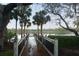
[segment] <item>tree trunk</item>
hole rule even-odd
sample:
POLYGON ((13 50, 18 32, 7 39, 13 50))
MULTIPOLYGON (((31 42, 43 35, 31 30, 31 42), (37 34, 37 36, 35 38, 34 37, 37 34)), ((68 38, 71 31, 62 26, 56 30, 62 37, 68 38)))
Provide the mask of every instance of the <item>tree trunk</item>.
POLYGON ((22 38, 22 25, 21 27, 21 40, 22 38))
POLYGON ((79 36, 78 32, 74 32, 76 36, 79 36))
POLYGON ((24 27, 24 37, 26 33, 25 29, 25 25, 24 27))
POLYGON ((42 31, 43 25, 41 23, 41 36, 43 36, 42 31))
POLYGON ((74 29, 67 28, 63 28, 70 31, 74 33, 76 35, 74 36, 79 36, 78 32, 74 29))
POLYGON ((41 23, 41 38, 42 36, 41 40, 42 38, 42 44, 43 42, 43 30, 42 32, 43 28, 43 25, 41 23))
POLYGON ((74 33, 76 35, 74 36, 79 36, 78 32, 76 30, 72 29, 66 29, 74 33))
POLYGON ((37 32, 39 37, 39 24, 37 27, 37 32))
POLYGON ((74 33, 76 35, 74 36, 79 36, 78 32, 74 29, 70 29, 68 26, 67 28, 63 26, 59 23, 59 24, 63 29, 68 30, 74 33))
MULTIPOLYGON (((61 22, 59 22, 59 25, 63 28, 72 32, 77 36, 79 36, 78 31, 77 33, 76 29, 71 29, 68 24, 65 20, 60 14, 55 14, 58 15, 65 24, 66 26, 65 28, 62 24, 61 26, 61 22)), ((59 21, 60 21, 60 20, 59 19, 59 21)))

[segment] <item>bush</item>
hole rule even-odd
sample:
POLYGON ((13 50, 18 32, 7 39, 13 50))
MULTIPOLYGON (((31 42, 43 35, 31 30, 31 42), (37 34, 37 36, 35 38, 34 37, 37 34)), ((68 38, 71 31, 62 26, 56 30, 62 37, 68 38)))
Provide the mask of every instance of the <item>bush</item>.
POLYGON ((14 36, 15 36, 15 32, 12 32, 8 30, 6 31, 5 32, 5 36, 4 34, 5 41, 9 41, 7 40, 10 39, 14 36))
POLYGON ((79 37, 75 36, 49 36, 47 37, 54 39, 52 38, 57 38, 58 40, 59 49, 60 48, 79 48, 79 37))

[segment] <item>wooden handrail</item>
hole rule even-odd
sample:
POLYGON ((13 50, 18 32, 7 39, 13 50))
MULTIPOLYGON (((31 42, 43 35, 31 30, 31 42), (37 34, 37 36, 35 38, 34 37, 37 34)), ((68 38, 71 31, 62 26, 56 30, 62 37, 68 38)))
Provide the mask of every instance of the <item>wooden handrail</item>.
POLYGON ((25 42, 26 42, 26 38, 28 38, 29 34, 27 34, 26 36, 19 41, 19 42, 14 42, 14 51, 16 54, 13 54, 15 55, 18 56, 18 55, 21 55, 22 52, 24 48, 25 45, 25 42), (24 42, 24 44, 23 44, 24 46, 22 47, 22 49, 21 49, 20 53, 18 54, 18 51, 19 51, 18 49, 21 43, 23 43, 24 42), (17 48, 16 48, 17 47, 17 48), (16 50, 17 50, 17 51, 16 50), (17 52, 17 53, 16 52, 17 52))
POLYGON ((49 55, 53 56, 53 55, 47 48, 39 39, 38 41, 44 48, 48 53, 49 55))
POLYGON ((38 39, 40 38, 37 38, 39 42, 41 42, 41 43, 47 52, 51 55, 58 56, 58 41, 55 37, 55 39, 51 39, 45 36, 46 37, 35 35, 35 37, 40 37, 44 40, 46 40, 51 43, 54 44, 54 54, 51 53, 48 49, 43 43, 44 42, 42 42, 38 39))
POLYGON ((27 38, 29 34, 28 34, 18 42, 18 47, 21 43, 21 42, 27 38))

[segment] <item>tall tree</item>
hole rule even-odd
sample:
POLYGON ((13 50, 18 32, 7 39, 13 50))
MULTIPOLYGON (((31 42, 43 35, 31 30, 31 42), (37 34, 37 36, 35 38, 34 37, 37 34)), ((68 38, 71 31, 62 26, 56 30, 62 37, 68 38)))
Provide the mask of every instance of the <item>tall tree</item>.
MULTIPOLYGON (((68 17, 69 19, 73 19, 75 16, 76 12, 76 4, 72 4, 68 3, 69 4, 63 3, 65 4, 59 3, 54 3, 48 4, 50 3, 46 4, 45 5, 45 9, 50 13, 57 16, 56 19, 57 21, 58 19, 58 22, 59 26, 74 33, 76 36, 79 36, 78 31, 77 33, 76 29, 70 27, 69 23, 67 21, 68 17), (65 26, 61 24, 64 23, 65 25, 65 26), (57 19, 57 17, 58 17, 58 18, 57 19)), ((74 19, 74 20, 75 20, 76 19, 74 19)))
POLYGON ((24 34, 25 32, 25 26, 28 24, 30 24, 30 19, 28 19, 31 15, 31 8, 28 7, 30 6, 24 6, 22 5, 18 8, 20 8, 19 12, 20 14, 21 24, 25 25, 24 26, 24 34))
POLYGON ((23 23, 24 21, 24 33, 26 34, 25 30, 25 26, 30 27, 28 26, 32 26, 31 25, 29 17, 31 16, 31 11, 32 11, 29 7, 25 12, 24 18, 23 23))
POLYGON ((12 9, 18 5, 16 4, 6 4, 8 5, 4 5, 0 8, 4 11, 1 12, 1 16, 2 16, 0 19, 0 49, 4 48, 3 47, 4 41, 3 37, 4 39, 4 30, 5 30, 7 25, 9 21, 10 20, 9 15, 12 9))
POLYGON ((37 26, 38 36, 39 34, 39 27, 40 25, 39 20, 39 16, 37 11, 35 16, 33 16, 34 21, 33 22, 34 25, 38 25, 37 26))
POLYGON ((47 15, 47 12, 43 10, 38 12, 37 11, 36 15, 33 16, 34 21, 32 22, 38 25, 39 26, 40 24, 41 30, 41 36, 42 34, 43 24, 46 24, 49 20, 50 22, 50 17, 51 16, 47 15))
MULTIPOLYGON (((0 5, 0 9, 2 9, 1 13, 0 14, 2 17, 0 19, 0 50, 3 46, 3 41, 4 43, 3 38, 3 33, 6 27, 9 22, 10 18, 10 14, 12 10, 16 7, 17 7, 17 3, 9 3, 11 4, 3 5, 2 4, 2 8, 0 5)), ((25 5, 30 5, 32 3, 28 3, 26 4, 22 4, 25 5)))

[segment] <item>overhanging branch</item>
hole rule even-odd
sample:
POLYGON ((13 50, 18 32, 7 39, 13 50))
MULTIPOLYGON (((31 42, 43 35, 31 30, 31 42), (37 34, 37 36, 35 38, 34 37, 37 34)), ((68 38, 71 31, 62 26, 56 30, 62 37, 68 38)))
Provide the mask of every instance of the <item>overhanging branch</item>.
POLYGON ((68 24, 65 20, 61 15, 57 13, 53 13, 54 15, 58 15, 65 24, 67 28, 69 28, 68 24))
POLYGON ((74 29, 64 27, 64 25, 63 27, 59 21, 59 25, 63 28, 72 32, 75 33, 76 36, 79 36, 78 32, 74 29))

